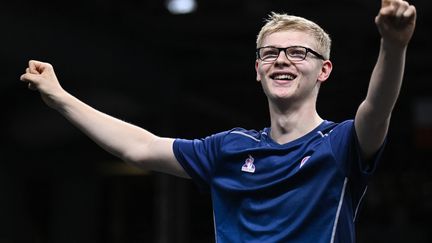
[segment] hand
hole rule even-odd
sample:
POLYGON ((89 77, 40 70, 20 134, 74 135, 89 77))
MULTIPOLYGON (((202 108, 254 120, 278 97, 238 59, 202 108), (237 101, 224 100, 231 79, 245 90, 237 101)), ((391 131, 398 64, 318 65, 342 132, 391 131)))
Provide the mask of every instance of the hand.
POLYGON ((375 22, 382 37, 384 41, 386 41, 398 46, 407 46, 413 34, 415 28, 416 18, 416 10, 414 6, 405 1, 401 0, 382 0, 381 8, 378 14, 375 19, 375 22))
POLYGON ((27 68, 26 69, 25 73, 21 75, 20 80, 28 83, 28 88, 32 90, 36 90, 40 92, 42 98, 47 105, 54 108, 56 103, 56 97, 59 97, 60 94, 65 93, 59 82, 56 76, 53 68, 51 64, 33 60, 30 60, 27 68))

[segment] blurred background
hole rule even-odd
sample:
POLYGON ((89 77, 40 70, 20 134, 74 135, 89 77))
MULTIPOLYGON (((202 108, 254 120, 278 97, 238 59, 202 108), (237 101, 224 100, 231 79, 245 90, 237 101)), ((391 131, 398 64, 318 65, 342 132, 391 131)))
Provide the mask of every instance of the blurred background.
MULTIPOLYGON (((104 151, 58 114, 43 104, 38 93, 30 91, 19 80, 30 58, 52 63, 64 88, 83 101, 104 112, 147 129, 161 136, 189 138, 198 138, 237 126, 259 130, 269 125, 267 103, 260 86, 255 80, 255 38, 267 15, 273 11, 303 16, 316 22, 329 32, 333 40, 332 58, 334 69, 331 78, 322 86, 318 102, 320 116, 336 122, 353 117, 359 104, 365 95, 370 74, 376 59, 379 46, 379 36, 373 21, 380 5, 380 0, 325 1, 317 0, 210 0, 181 1, 107 0, 41 1, 16 0, 3 2, 0 11, 0 65, 3 71, 0 83, 2 143, 0 157, 0 243, 87 243, 135 243, 139 242, 172 243, 214 242, 211 202, 208 194, 201 193, 191 181, 133 168, 104 151)), ((431 50, 429 41, 432 10, 432 4, 426 0, 412 0, 418 11, 417 29, 408 50, 405 81, 392 120, 387 148, 371 182, 358 221, 358 243, 388 242, 432 242, 430 219, 432 215, 432 84, 430 76, 431 50)))

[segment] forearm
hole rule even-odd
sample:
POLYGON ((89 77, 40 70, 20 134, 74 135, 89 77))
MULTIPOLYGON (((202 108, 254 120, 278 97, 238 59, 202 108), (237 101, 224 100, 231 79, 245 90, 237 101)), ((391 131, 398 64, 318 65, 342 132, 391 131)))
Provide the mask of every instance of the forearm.
POLYGON ((376 24, 381 36, 381 41, 380 50, 377 62, 372 73, 366 97, 359 107, 356 114, 355 121, 355 127, 359 143, 365 158, 370 158, 379 148, 382 144, 388 131, 391 114, 398 98, 402 83, 404 73, 406 50, 412 36, 414 32, 416 20, 416 11, 415 7, 402 0, 383 0, 381 8, 375 19, 376 24))
POLYGON ((395 46, 384 42, 386 41, 381 41, 381 46, 377 62, 372 73, 366 98, 365 97, 364 105, 368 107, 368 111, 375 120, 380 121, 384 121, 390 117, 399 95, 402 83, 404 73, 406 50, 406 46, 395 46))
POLYGON ((366 98, 361 107, 361 112, 362 119, 379 122, 387 121, 390 117, 400 92, 404 73, 406 50, 415 29, 416 15, 416 8, 404 1, 398 1, 394 0, 386 1, 383 0, 381 9, 374 20, 381 35, 381 44, 378 59, 372 74, 366 98))
POLYGON ((53 68, 51 64, 34 60, 30 60, 25 73, 20 76, 20 80, 28 83, 29 88, 40 92, 42 98, 47 105, 61 113, 64 117, 105 150, 125 161, 130 162, 137 166, 147 169, 160 171, 187 178, 188 176, 176 159, 172 149, 174 139, 158 137, 147 131, 141 128, 103 113, 82 102, 64 90, 58 81, 53 68))
POLYGON ((135 151, 139 150, 141 154, 145 154, 146 148, 152 140, 158 137, 143 129, 103 113, 95 109, 84 103, 67 92, 63 92, 57 99, 55 109, 61 113, 64 117, 96 143, 104 149, 114 155, 126 161, 133 160, 135 151))
POLYGON ((356 130, 358 138, 363 154, 364 158, 371 158, 384 141, 389 125, 392 112, 398 98, 401 88, 404 71, 406 47, 397 47, 388 45, 382 40, 377 62, 372 73, 366 97, 359 107, 356 115, 355 122, 356 130))

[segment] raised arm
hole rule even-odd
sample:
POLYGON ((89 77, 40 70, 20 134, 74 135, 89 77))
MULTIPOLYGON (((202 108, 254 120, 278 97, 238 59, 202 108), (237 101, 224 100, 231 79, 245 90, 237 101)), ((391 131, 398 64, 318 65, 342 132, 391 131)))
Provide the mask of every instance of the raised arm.
POLYGON ((366 159, 374 155, 384 141, 389 125, 392 111, 397 100, 400 90, 404 73, 406 50, 415 28, 416 16, 416 11, 415 7, 402 0, 382 0, 382 6, 375 20, 378 29, 381 35, 381 44, 378 59, 371 76, 366 98, 359 107, 355 119, 355 127, 362 152, 366 159))
POLYGON ((39 91, 43 100, 47 105, 61 113, 62 115, 104 149, 109 152, 127 162, 145 169, 153 170, 167 173, 183 177, 188 177, 187 175, 175 158, 172 148, 173 139, 159 137, 143 129, 129 123, 120 120, 96 110, 76 98, 64 90, 59 83, 52 66, 48 63, 31 60, 25 73, 20 78, 23 82, 27 82, 30 89, 39 91))

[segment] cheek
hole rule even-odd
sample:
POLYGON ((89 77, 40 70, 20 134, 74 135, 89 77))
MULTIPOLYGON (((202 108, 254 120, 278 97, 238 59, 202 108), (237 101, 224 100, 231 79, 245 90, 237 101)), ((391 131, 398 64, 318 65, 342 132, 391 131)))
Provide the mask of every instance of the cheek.
POLYGON ((265 79, 266 75, 266 72, 267 74, 269 68, 268 65, 259 65, 256 69, 257 77, 257 81, 261 81, 261 80, 265 79))
POLYGON ((320 70, 318 70, 314 68, 306 68, 301 72, 303 77, 303 78, 309 80, 313 82, 316 82, 320 74, 320 70))

